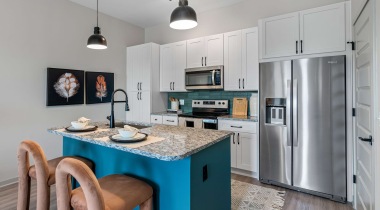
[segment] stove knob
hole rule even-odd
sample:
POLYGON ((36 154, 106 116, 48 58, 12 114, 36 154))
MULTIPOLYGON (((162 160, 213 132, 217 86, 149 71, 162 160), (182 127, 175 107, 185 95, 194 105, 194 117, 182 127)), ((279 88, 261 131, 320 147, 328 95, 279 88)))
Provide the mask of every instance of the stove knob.
POLYGON ((220 105, 221 105, 221 102, 217 103, 220 105))
POLYGON ((225 105, 225 102, 221 103, 224 105, 225 105))

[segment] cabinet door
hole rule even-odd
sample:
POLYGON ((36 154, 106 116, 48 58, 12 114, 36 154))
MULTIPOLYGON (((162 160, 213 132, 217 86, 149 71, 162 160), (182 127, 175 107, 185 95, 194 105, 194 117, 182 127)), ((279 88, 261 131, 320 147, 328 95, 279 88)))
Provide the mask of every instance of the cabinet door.
POLYGON ((141 92, 127 92, 128 97, 129 107, 130 111, 127 111, 126 114, 126 121, 139 121, 140 113, 141 111, 139 101, 139 93, 141 92))
POLYGON ((173 49, 171 44, 166 44, 168 45, 164 45, 160 46, 160 91, 165 92, 170 92, 172 89, 172 82, 174 81, 174 77, 173 72, 174 74, 173 68, 174 58, 173 49))
POLYGON ((137 70, 139 75, 140 87, 140 91, 151 91, 151 80, 152 60, 152 45, 150 44, 143 44, 145 45, 140 45, 139 54, 139 59, 138 59, 140 63, 139 66, 140 68, 137 70))
POLYGON ((173 91, 176 92, 184 92, 186 91, 185 86, 185 79, 186 59, 186 41, 182 41, 184 42, 179 42, 172 44, 173 52, 173 75, 174 77, 172 81, 174 82, 173 85, 173 91))
POLYGON ((256 172, 257 172, 257 159, 258 155, 257 146, 257 137, 255 134, 243 133, 238 133, 237 136, 237 168, 249 171, 256 172))
POLYGON ((204 64, 204 59, 205 55, 204 50, 204 38, 199 38, 195 39, 189 40, 187 42, 187 68, 202 67, 204 64))
POLYGON ((301 54, 310 54, 330 52, 345 51, 346 47, 346 40, 345 33, 346 35, 345 24, 345 3, 341 3, 318 8, 307 10, 300 12, 300 39, 302 43, 301 54))
POLYGON ((231 91, 241 90, 242 86, 241 84, 242 80, 242 35, 241 30, 237 31, 231 32, 224 34, 224 78, 225 86, 224 90, 231 91))
POLYGON ((145 92, 140 92, 139 101, 140 110, 139 119, 135 121, 145 123, 150 123, 151 109, 151 92, 149 91, 143 91, 145 92))
POLYGON ((138 46, 133 46, 135 47, 128 47, 127 50, 127 68, 126 75, 127 87, 127 91, 138 91, 139 77, 137 70, 138 70, 138 62, 139 64, 138 57, 138 46))
POLYGON ((250 91, 259 89, 259 63, 258 56, 259 58, 258 51, 259 53, 258 46, 258 28, 252 28, 250 29, 246 29, 242 30, 242 79, 243 77, 242 86, 243 90, 250 90, 250 91))
POLYGON ((211 66, 222 65, 224 64, 223 53, 223 34, 218 34, 220 35, 216 35, 205 37, 205 57, 204 66, 211 66))
POLYGON ((262 20, 261 24, 262 42, 262 58, 268 58, 298 55, 296 54, 300 52, 297 49, 297 45, 299 38, 299 12, 269 18, 262 20))
POLYGON ((237 133, 234 133, 236 134, 230 137, 231 139, 231 167, 237 168, 237 140, 236 142, 237 133))

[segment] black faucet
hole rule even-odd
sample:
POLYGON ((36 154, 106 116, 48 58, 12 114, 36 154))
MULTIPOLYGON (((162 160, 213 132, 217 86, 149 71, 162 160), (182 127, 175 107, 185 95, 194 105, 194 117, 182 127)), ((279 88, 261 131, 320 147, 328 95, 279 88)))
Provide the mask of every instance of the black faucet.
POLYGON ((115 128, 115 124, 114 109, 114 104, 117 103, 125 103, 125 111, 129 111, 128 98, 127 94, 124 90, 120 89, 118 89, 113 92, 111 102, 111 115, 106 118, 109 120, 110 120, 110 128, 115 128), (114 98, 115 93, 117 93, 118 92, 123 92, 125 95, 125 101, 115 101, 114 98))

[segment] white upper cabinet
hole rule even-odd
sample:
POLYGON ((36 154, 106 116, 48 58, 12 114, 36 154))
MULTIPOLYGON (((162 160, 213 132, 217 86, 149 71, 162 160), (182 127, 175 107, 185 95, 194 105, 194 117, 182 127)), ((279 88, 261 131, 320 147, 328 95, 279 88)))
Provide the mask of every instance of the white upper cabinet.
POLYGON ((181 42, 173 43, 160 46, 160 92, 182 92, 186 91, 185 86, 185 80, 186 58, 186 40, 181 42))
POLYGON ((313 9, 307 10, 300 12, 300 44, 302 54, 310 54, 330 52, 345 51, 346 47, 345 36, 346 32, 345 27, 345 4, 341 3, 313 9))
POLYGON ((261 41, 261 58, 264 59, 291 56, 298 56, 321 53, 340 52, 346 50, 346 2, 340 3, 294 13, 263 19, 259 21, 261 41))
POLYGON ((224 90, 237 90, 241 89, 242 67, 242 31, 240 30, 224 34, 224 90))
POLYGON ((223 34, 218 34, 220 35, 215 35, 206 37, 204 38, 205 46, 205 57, 204 66, 215 66, 222 65, 224 64, 223 53, 223 34))
POLYGON ((243 80, 242 82, 243 86, 243 90, 259 90, 259 46, 258 48, 259 39, 258 28, 256 27, 254 28, 246 29, 242 30, 242 76, 243 80))
POLYGON ((148 43, 146 44, 140 45, 127 48, 127 67, 126 71, 127 81, 127 94, 129 98, 129 103, 130 111, 126 111, 126 121, 130 121, 146 123, 150 123, 150 114, 153 112, 160 112, 167 109, 167 95, 159 92, 160 87, 158 78, 160 74, 159 67, 160 69, 160 45, 152 43, 148 43))
POLYGON ((258 46, 258 30, 255 26, 255 28, 246 29, 227 33, 224 34, 224 65, 225 79, 224 77, 225 85, 225 90, 230 91, 247 91, 258 90, 259 77, 258 46))
POLYGON ((198 67, 207 66, 223 65, 223 34, 218 34, 220 35, 216 35, 205 37, 189 40, 187 42, 187 68, 194 68, 198 67))
POLYGON ((273 17, 261 20, 259 24, 261 26, 260 30, 262 34, 261 45, 262 43, 262 58, 269 58, 287 56, 297 55, 299 53, 297 48, 299 44, 299 12, 273 17))

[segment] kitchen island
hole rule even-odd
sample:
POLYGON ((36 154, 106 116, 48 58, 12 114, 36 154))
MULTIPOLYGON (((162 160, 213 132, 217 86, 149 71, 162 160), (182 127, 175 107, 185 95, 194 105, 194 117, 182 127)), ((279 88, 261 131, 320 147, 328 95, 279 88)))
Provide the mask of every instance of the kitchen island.
POLYGON ((71 133, 62 128, 52 128, 47 131, 63 136, 63 156, 80 156, 92 160, 95 164, 95 175, 99 178, 112 174, 123 174, 135 177, 145 181, 154 188, 154 209, 167 210, 193 210, 212 209, 219 210, 231 208, 230 139, 231 132, 178 127, 174 126, 158 125, 142 129, 141 132, 148 134, 150 142, 126 144, 113 142, 108 137, 118 133, 117 128, 112 129, 107 127, 105 123, 94 123, 99 127, 96 131, 85 133, 71 133))

